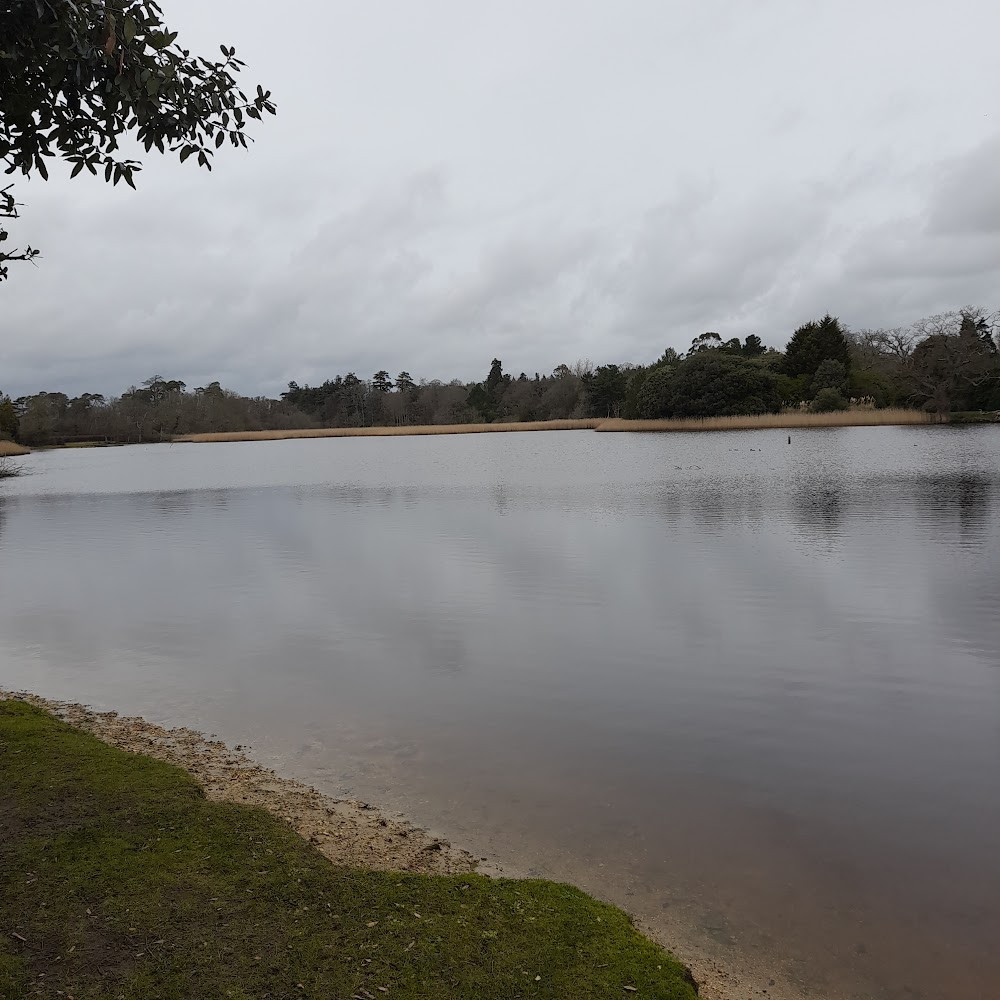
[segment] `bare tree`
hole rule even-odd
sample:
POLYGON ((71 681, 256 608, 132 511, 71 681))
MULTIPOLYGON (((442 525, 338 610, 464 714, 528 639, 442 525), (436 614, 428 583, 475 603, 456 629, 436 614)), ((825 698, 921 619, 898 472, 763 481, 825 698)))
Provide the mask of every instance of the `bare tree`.
POLYGON ((8 457, 4 456, 0 456, 0 480, 8 478, 13 478, 22 475, 23 471, 21 467, 15 463, 8 457))
POLYGON ((860 331, 855 336, 859 342, 868 344, 880 353, 892 357, 904 364, 908 361, 919 338, 915 329, 908 327, 894 327, 875 330, 860 331))
POLYGON ((938 314, 919 321, 913 325, 913 331, 919 339, 905 367, 906 376, 916 396, 925 400, 925 406, 941 415, 950 411, 955 396, 962 390, 981 385, 996 374, 997 350, 991 330, 985 323, 986 314, 981 311, 963 310, 957 313, 938 314))

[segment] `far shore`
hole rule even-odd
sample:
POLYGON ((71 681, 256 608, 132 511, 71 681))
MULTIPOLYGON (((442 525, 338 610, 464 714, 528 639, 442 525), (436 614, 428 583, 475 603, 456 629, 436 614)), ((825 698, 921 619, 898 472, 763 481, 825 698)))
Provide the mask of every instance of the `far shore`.
POLYGON ((0 458, 21 456, 29 454, 30 449, 11 441, 4 439, 0 439, 0 458))
MULTIPOLYGON (((593 431, 607 433, 660 433, 894 426, 934 425, 975 425, 1000 423, 1000 411, 957 412, 943 416, 911 408, 858 409, 825 413, 793 409, 774 414, 654 419, 591 418, 473 423, 351 427, 322 427, 212 432, 181 435, 141 443, 209 443, 265 441, 322 438, 424 436, 556 431, 593 431)), ((76 440, 60 444, 46 445, 41 449, 102 447, 126 443, 104 440, 76 440)), ((32 449, 6 439, 0 439, 0 459, 29 455, 32 449)))
POLYGON ((856 409, 823 413, 794 410, 773 414, 644 420, 607 419, 600 422, 594 429, 603 432, 678 432, 839 427, 921 425, 943 422, 934 415, 920 410, 899 408, 880 409, 856 409))
POLYGON ((521 422, 322 428, 204 433, 178 436, 172 440, 176 443, 206 443, 314 438, 413 436, 542 431, 588 430, 602 432, 675 432, 867 426, 919 425, 939 422, 934 415, 919 410, 896 408, 876 410, 861 409, 829 413, 812 413, 804 411, 791 411, 774 414, 652 420, 630 420, 614 418, 595 418, 521 422))
POLYGON ((246 431, 204 433, 178 436, 173 439, 175 443, 199 443, 295 439, 299 438, 413 436, 538 431, 595 430, 602 421, 598 418, 549 420, 545 421, 381 426, 334 428, 305 428, 281 430, 246 431))

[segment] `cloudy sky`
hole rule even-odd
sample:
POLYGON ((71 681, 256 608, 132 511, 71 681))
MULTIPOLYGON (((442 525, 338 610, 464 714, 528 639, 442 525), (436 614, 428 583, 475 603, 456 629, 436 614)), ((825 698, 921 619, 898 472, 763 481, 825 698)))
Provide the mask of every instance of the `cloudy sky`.
POLYGON ((831 310, 853 327, 896 325, 970 302, 1000 308, 1000 59, 1000 6, 986 0, 657 0, 366 0, 310 0, 283 6, 260 0, 162 0, 168 22, 186 46, 211 54, 224 41, 249 63, 246 82, 272 89, 280 114, 257 127, 251 152, 222 151, 211 176, 193 164, 147 158, 137 193, 86 176, 18 183, 17 194, 27 206, 12 239, 44 249, 39 268, 18 264, 0 291, 0 388, 16 395, 40 389, 115 393, 155 372, 196 385, 215 379, 243 392, 277 394, 290 379, 314 383, 339 373, 406 369, 418 378, 484 378, 494 355, 515 375, 578 360, 646 362, 708 329, 782 346, 797 324, 831 310))

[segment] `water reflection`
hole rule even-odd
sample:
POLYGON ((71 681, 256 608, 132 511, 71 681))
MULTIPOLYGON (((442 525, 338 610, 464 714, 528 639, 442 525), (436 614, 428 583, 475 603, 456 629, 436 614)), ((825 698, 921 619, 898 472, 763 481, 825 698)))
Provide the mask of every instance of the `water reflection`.
POLYGON ((921 508, 922 520, 931 536, 937 537, 941 531, 958 526, 957 536, 967 545, 984 544, 988 537, 988 522, 996 505, 994 497, 995 483, 984 474, 961 474, 923 477, 916 483, 916 498, 921 508))
POLYGON ((837 537, 842 533, 845 516, 852 499, 847 484, 835 478, 824 477, 807 484, 800 484, 795 488, 792 501, 797 517, 797 523, 807 533, 813 535, 819 540, 829 540, 837 537))
POLYGON ((789 482, 717 476, 694 481, 661 480, 652 491, 659 516, 673 525, 689 521, 705 534, 724 534, 735 525, 751 527, 787 517, 808 544, 835 545, 838 539, 857 523, 914 523, 932 540, 948 546, 956 542, 979 548, 991 541, 991 519, 997 506, 996 482, 987 475, 956 473, 921 475, 871 472, 867 475, 833 476, 824 473, 814 477, 797 476, 789 482))

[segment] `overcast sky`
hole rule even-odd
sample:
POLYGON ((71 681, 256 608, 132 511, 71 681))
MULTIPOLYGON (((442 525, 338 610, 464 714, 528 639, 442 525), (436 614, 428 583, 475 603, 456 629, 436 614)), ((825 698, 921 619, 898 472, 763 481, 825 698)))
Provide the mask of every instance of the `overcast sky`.
POLYGON ((289 380, 315 383, 339 373, 407 370, 418 378, 484 378, 495 355, 509 372, 547 372, 561 362, 645 362, 709 329, 783 346, 794 327, 829 310, 853 327, 900 324, 969 302, 1000 308, 1000 7, 981 0, 561 0, 340 0, 280 5, 259 0, 162 0, 167 22, 186 46, 209 54, 225 41, 247 61, 246 83, 272 89, 280 115, 257 126, 251 151, 222 150, 211 175, 194 165, 147 157, 137 193, 86 176, 17 183, 25 215, 14 225, 11 242, 42 247, 40 266, 16 265, 0 290, 0 388, 15 395, 42 390, 118 392, 155 372, 198 386, 214 379, 242 392, 277 394, 289 380))

